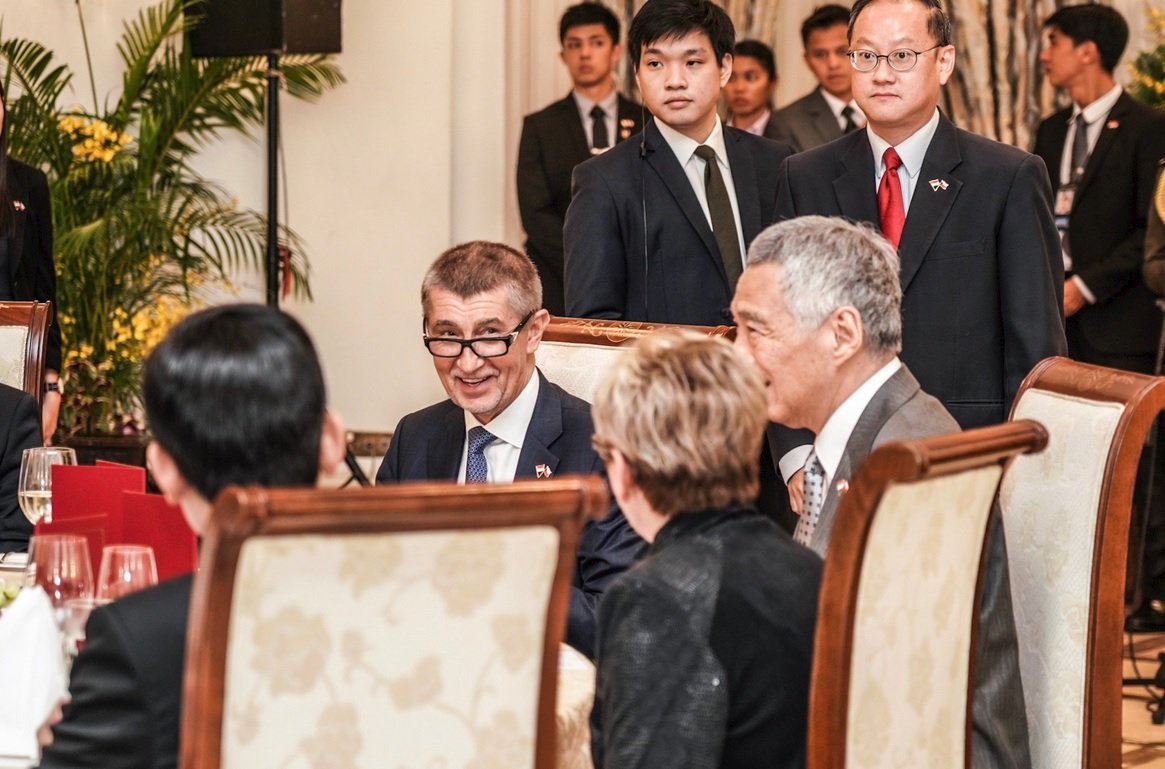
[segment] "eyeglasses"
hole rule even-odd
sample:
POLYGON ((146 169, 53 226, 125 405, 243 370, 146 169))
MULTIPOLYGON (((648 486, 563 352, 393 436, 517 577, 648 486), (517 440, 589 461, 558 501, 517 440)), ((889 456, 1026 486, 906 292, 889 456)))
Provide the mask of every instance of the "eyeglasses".
POLYGON ((899 72, 907 72, 914 68, 920 55, 944 46, 937 45, 923 51, 916 51, 909 49, 896 49, 887 54, 878 54, 872 51, 862 49, 850 51, 848 55, 853 69, 860 72, 870 72, 876 69, 880 60, 885 59, 892 70, 899 72))
POLYGON ((442 358, 458 358, 467 346, 480 358, 492 358, 506 355, 511 345, 535 313, 533 309, 509 334, 501 336, 489 336, 466 339, 451 337, 431 337, 425 333, 423 337, 424 344, 432 356, 442 358))

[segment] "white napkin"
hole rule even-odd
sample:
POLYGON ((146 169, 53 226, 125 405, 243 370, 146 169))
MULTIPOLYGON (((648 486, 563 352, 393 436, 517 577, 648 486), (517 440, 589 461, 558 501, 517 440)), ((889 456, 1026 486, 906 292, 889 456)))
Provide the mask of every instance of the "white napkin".
POLYGON ((39 757, 39 748, 36 735, 38 728, 49 716, 58 701, 67 695, 67 680, 64 666, 62 640, 48 596, 40 586, 24 588, 0 618, 0 681, 4 682, 0 697, 0 758, 24 758, 34 763, 39 757))

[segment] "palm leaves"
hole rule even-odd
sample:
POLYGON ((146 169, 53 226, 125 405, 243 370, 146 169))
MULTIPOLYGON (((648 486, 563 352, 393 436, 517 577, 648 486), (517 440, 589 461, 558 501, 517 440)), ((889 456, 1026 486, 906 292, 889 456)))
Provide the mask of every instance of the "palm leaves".
MULTIPOLYGON (((145 333, 137 322, 168 300, 187 306, 198 303, 207 291, 226 286, 230 270, 262 266, 266 242, 266 220, 260 213, 240 208, 223 188, 202 178, 190 164, 199 149, 231 132, 248 134, 265 122, 267 61, 256 57, 195 59, 183 43, 189 22, 185 12, 196 0, 164 0, 127 22, 117 47, 125 66, 121 94, 99 114, 62 111, 58 104, 73 75, 37 42, 25 40, 0 41, 0 79, 6 87, 11 154, 47 171, 53 200, 60 313, 67 365, 84 402, 66 398, 65 408, 76 407, 63 423, 67 431, 110 429, 122 424, 135 407, 145 333)), ((295 98, 314 99, 345 81, 336 64, 322 56, 292 56, 281 61, 286 92, 295 98)), ((280 237, 290 253, 289 268, 296 293, 308 296, 307 265, 300 239, 285 227, 280 237)))

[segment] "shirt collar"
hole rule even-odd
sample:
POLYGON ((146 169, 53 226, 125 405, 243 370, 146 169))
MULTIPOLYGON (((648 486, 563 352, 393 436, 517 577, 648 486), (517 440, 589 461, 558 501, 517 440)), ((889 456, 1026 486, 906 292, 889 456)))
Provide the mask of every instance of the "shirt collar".
POLYGON ((617 102, 618 96, 617 89, 612 89, 608 96, 598 102, 594 102, 576 90, 572 92, 581 115, 586 119, 590 119, 590 112, 596 104, 605 112, 608 117, 615 117, 617 110, 617 102))
POLYGON ((736 123, 734 119, 729 120, 727 125, 757 136, 763 136, 764 132, 772 113, 771 109, 766 109, 759 117, 748 126, 742 126, 736 123))
POLYGON ((835 118, 840 119, 842 112, 846 106, 852 107, 855 113, 855 117, 862 114, 855 101, 853 100, 846 102, 831 94, 823 88, 819 87, 819 91, 829 107, 835 118))
MULTIPOLYGON (((910 177, 916 177, 920 170, 930 143, 937 129, 939 122, 939 113, 936 109, 930 120, 912 135, 894 147, 910 177)), ((892 145, 874 132, 872 128, 868 127, 867 133, 877 168, 877 176, 880 177, 884 171, 882 159, 886 149, 892 145)))
MULTIPOLYGON (((686 166, 700 143, 690 138, 657 119, 656 126, 682 166, 686 166)), ((728 165, 722 125, 719 116, 717 116, 713 129, 703 144, 712 147, 715 151, 719 162, 724 165, 728 165)))
POLYGON ((1074 103, 1070 122, 1075 121, 1082 112, 1086 124, 1092 125, 1106 116, 1111 110, 1122 93, 1122 88, 1118 83, 1109 91, 1083 108, 1074 103))
POLYGON ((530 380, 511 404, 493 418, 488 424, 484 425, 469 411, 464 411, 466 434, 474 427, 482 426, 497 438, 521 450, 536 405, 540 384, 540 377, 536 369, 531 375, 530 380))
POLYGON ((875 394, 902 366, 900 359, 895 357, 878 370, 861 385, 834 411, 818 434, 814 442, 814 450, 828 479, 835 476, 843 454, 855 427, 875 394))

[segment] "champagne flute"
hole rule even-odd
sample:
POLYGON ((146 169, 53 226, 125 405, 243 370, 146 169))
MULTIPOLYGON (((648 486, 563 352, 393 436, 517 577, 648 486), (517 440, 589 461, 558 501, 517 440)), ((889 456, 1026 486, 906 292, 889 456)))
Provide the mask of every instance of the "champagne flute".
POLYGON ((139 545, 108 545, 103 548, 97 588, 97 599, 105 601, 114 600, 128 594, 156 584, 158 580, 154 553, 151 547, 139 545))
POLYGON ((29 558, 25 574, 25 586, 39 585, 50 598, 58 626, 63 625, 66 601, 77 598, 92 598, 94 594, 94 582, 86 537, 75 535, 36 535, 30 539, 29 558))
POLYGON ((52 465, 77 465, 76 455, 74 449, 63 447, 35 447, 23 450, 18 489, 18 503, 26 518, 34 525, 41 521, 48 523, 52 522, 52 465))

